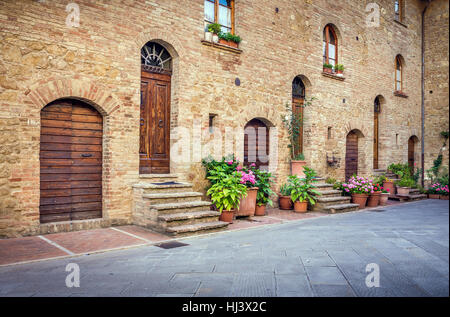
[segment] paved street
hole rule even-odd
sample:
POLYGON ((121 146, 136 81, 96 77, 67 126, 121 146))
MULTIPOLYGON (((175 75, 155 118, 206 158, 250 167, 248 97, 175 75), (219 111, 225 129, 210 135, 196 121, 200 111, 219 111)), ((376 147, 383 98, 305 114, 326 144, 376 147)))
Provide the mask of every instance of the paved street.
POLYGON ((137 247, 124 250, 4 267, 0 267, 0 296, 7 296, 449 296, 449 201, 425 200, 417 202, 386 207, 383 211, 363 211, 301 220, 244 230, 183 239, 181 241, 190 245, 171 249, 165 249, 154 246, 137 247), (67 263, 77 263, 80 268, 80 287, 67 288, 65 284, 67 274, 65 270, 67 263), (380 287, 367 288, 366 283, 366 266, 370 263, 378 264, 380 272, 380 287))

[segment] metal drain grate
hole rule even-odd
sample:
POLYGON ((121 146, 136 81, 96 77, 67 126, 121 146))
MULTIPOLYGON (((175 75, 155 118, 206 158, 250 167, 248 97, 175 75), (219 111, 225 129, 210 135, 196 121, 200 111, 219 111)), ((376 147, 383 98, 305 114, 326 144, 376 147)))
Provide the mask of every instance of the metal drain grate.
POLYGON ((370 211, 374 212, 383 212, 387 210, 384 209, 374 209, 370 211))
POLYGON ((188 246, 189 244, 182 243, 177 241, 173 241, 169 242, 161 243, 154 246, 156 246, 165 249, 177 248, 178 247, 188 246))

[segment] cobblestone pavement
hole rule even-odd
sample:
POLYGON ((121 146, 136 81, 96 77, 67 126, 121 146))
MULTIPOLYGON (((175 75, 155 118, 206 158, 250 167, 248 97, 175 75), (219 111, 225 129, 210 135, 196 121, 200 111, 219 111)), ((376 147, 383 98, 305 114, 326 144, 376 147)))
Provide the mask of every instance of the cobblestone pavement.
POLYGON ((383 211, 371 210, 306 219, 250 229, 182 239, 188 246, 166 249, 155 246, 143 246, 124 250, 32 263, 0 267, 0 296, 227 296, 449 296, 449 201, 425 200, 417 202, 388 206, 383 211), (65 282, 68 274, 65 270, 68 263, 77 263, 80 269, 80 287, 67 288, 65 282), (380 286, 370 288, 366 286, 366 266, 370 263, 378 264, 380 274, 380 286))

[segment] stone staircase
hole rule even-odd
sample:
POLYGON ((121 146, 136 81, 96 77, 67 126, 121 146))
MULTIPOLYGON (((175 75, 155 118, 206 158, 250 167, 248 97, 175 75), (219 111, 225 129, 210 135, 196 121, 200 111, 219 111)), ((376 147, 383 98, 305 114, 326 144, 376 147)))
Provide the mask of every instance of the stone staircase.
POLYGON ((211 203, 206 201, 202 201, 202 193, 194 192, 191 184, 178 181, 178 175, 174 174, 142 174, 138 183, 133 186, 133 223, 153 230, 159 232, 173 236, 183 236, 218 231, 228 228, 228 223, 219 221, 219 212, 210 210, 211 203))
POLYGON ((317 187, 317 191, 321 193, 321 194, 317 199, 316 205, 310 206, 310 210, 314 211, 318 211, 328 213, 339 213, 352 211, 357 210, 359 205, 351 203, 351 196, 341 196, 341 191, 333 189, 333 185, 325 182, 323 178, 316 178, 319 182, 314 185, 317 187))
MULTIPOLYGON (((394 200, 403 201, 401 202, 408 201, 415 201, 425 199, 427 198, 427 195, 423 194, 420 193, 419 189, 411 188, 409 194, 410 195, 397 195, 399 194, 389 196, 389 199, 394 200)), ((398 177, 395 173, 387 172, 387 170, 378 169, 374 169, 373 171, 375 176, 384 175, 388 178, 394 180, 394 181, 398 179, 398 177)))

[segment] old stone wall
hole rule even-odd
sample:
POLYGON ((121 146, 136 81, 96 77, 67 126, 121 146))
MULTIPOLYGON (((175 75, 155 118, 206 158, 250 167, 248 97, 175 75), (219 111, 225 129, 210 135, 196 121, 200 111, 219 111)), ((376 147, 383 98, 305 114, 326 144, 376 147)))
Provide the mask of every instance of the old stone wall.
MULTIPOLYGON (((233 152, 243 159, 243 128, 251 118, 262 118, 271 128, 271 168, 277 176, 277 189, 290 173, 286 132, 281 122, 285 104, 291 102, 291 84, 296 75, 302 75, 307 89, 306 96, 318 98, 305 111, 305 154, 307 162, 323 176, 344 177, 346 135, 356 128, 363 137, 359 141, 359 174, 372 174, 374 98, 381 95, 383 100, 380 121, 380 169, 393 162, 406 162, 408 138, 415 134, 420 140, 420 15, 423 4, 419 1, 406 1, 404 24, 394 22, 393 1, 377 1, 380 8, 380 26, 371 28, 367 24, 366 1, 341 0, 333 1, 318 0, 236 1, 236 33, 242 37, 241 54, 202 44, 204 7, 203 0, 180 1, 170 0, 135 1, 105 1, 79 0, 80 16, 79 27, 67 27, 66 22, 68 1, 15 1, 3 0, 0 7, 0 125, 1 136, 0 165, 0 234, 7 236, 32 234, 39 231, 39 151, 40 109, 57 98, 70 97, 84 100, 96 107, 104 117, 103 216, 113 224, 131 222, 132 198, 131 185, 138 180, 140 49, 148 41, 155 40, 164 45, 173 56, 171 112, 173 154, 178 153, 187 144, 201 144, 203 148, 193 147, 179 159, 172 155, 171 170, 194 183, 194 189, 202 190, 205 185, 200 160, 215 148, 218 156, 233 152), (329 22, 335 26, 338 34, 340 63, 345 65, 344 81, 322 75, 322 32, 329 22), (395 57, 399 54, 404 57, 404 91, 409 98, 394 96, 395 57), (339 168, 328 168, 326 162, 326 153, 341 159, 339 168), (215 134, 208 133, 208 116, 215 113, 215 134), (235 78, 240 78, 240 86, 235 85, 235 78), (206 131, 198 132, 197 125, 206 131)), ((420 150, 419 144, 416 151, 418 162, 420 150)))
POLYGON ((444 170, 446 166, 448 172, 449 152, 449 141, 443 150, 443 146, 445 139, 439 134, 443 131, 449 131, 449 40, 449 1, 439 0, 432 1, 426 12, 425 21, 425 152, 425 170, 430 169, 442 149, 444 170))

